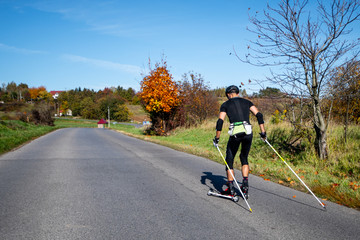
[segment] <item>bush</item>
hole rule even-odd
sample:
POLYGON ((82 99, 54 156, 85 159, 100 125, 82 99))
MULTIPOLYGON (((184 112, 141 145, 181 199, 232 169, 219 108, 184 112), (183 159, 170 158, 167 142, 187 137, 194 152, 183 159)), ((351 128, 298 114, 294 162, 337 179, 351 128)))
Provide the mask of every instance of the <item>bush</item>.
POLYGON ((277 124, 284 121, 286 118, 286 116, 287 110, 284 110, 282 115, 279 110, 274 110, 276 111, 272 114, 271 119, 271 123, 276 124, 277 124))
POLYGON ((36 103, 34 108, 31 113, 32 113, 32 121, 36 124, 40 124, 45 125, 54 126, 54 120, 52 117, 52 113, 50 104, 43 102, 38 102, 40 103, 36 103))
POLYGON ((145 76, 141 82, 141 91, 140 96, 142 104, 150 116, 153 130, 159 135, 165 135, 174 128, 172 120, 177 108, 181 102, 179 97, 177 84, 173 81, 173 77, 168 70, 166 63, 163 59, 160 63, 155 64, 155 68, 151 68, 149 63, 150 71, 149 75, 145 76))
POLYGON ((206 84, 204 80, 200 74, 190 72, 189 74, 191 81, 188 80, 187 74, 184 74, 182 83, 179 83, 180 88, 181 106, 177 110, 176 115, 174 119, 176 125, 189 127, 189 126, 203 123, 206 119, 214 117, 219 113, 219 104, 216 96, 214 91, 210 91, 210 87, 206 84))
POLYGON ((120 121, 128 121, 131 115, 128 108, 125 104, 117 104, 116 108, 115 109, 115 113, 113 115, 115 120, 120 121))

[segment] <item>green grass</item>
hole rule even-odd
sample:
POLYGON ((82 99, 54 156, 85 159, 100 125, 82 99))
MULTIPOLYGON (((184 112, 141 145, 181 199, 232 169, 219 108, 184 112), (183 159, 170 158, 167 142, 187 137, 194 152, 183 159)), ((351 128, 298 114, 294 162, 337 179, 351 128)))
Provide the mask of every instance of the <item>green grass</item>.
MULTIPOLYGON (((324 200, 329 200, 353 208, 360 209, 360 153, 358 149, 360 145, 360 130, 357 125, 350 127, 348 143, 344 144, 343 134, 341 126, 331 126, 329 130, 328 141, 330 155, 327 160, 321 160, 317 157, 310 137, 310 141, 304 141, 299 144, 299 149, 290 148, 283 142, 288 138, 290 134, 291 127, 285 124, 279 124, 275 125, 269 124, 267 127, 268 137, 269 141, 291 167, 298 175, 312 190, 317 196, 324 200)), ((143 134, 143 130, 128 126, 117 125, 116 130, 132 136, 160 144, 182 151, 207 158, 222 163, 218 153, 212 145, 212 139, 215 133, 214 126, 216 120, 205 123, 201 126, 194 128, 180 128, 172 132, 170 136, 163 137, 157 136, 147 136, 143 134)), ((266 181, 271 181, 306 192, 307 191, 296 177, 266 143, 260 140, 258 127, 255 125, 253 143, 249 158, 251 173, 261 177, 266 181)), ((224 155, 228 137, 226 131, 223 131, 219 143, 224 155)), ((241 165, 237 154, 234 166, 239 169, 241 165)), ((226 125, 223 129, 227 129, 226 125)))
POLYGON ((7 152, 29 141, 45 134, 55 129, 54 127, 48 126, 36 125, 28 123, 23 122, 18 120, 0 120, 0 154, 7 152))
POLYGON ((73 127, 78 128, 76 127, 92 128, 96 128, 98 120, 90 120, 71 118, 57 118, 54 123, 57 129, 58 128, 69 128, 73 127))
POLYGON ((26 123, 19 120, 0 120, 0 154, 5 153, 14 149, 29 141, 41 136, 52 131, 60 128, 73 127, 97 127, 96 121, 89 120, 67 119, 57 119, 55 122, 55 126, 51 126, 37 125, 30 123, 26 123))

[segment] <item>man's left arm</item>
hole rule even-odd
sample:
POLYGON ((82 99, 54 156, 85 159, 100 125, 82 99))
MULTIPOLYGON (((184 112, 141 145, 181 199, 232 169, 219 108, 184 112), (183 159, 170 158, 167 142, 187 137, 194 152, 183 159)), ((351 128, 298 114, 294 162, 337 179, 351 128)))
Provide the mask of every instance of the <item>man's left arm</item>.
POLYGON ((260 134, 261 138, 266 139, 266 133, 264 123, 263 116, 254 105, 250 107, 250 111, 256 116, 260 129, 261 133, 260 134))

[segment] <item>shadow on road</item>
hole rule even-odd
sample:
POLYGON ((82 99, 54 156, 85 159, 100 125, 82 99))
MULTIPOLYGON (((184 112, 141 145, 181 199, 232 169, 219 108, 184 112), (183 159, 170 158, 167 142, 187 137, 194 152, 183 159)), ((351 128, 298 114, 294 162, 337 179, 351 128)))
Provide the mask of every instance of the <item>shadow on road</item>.
POLYGON ((219 192, 223 191, 223 187, 227 182, 227 181, 226 177, 218 175, 214 175, 210 172, 202 172, 206 175, 201 176, 201 180, 200 180, 202 184, 207 186, 210 188, 208 189, 214 190, 214 189, 218 192, 219 192), (207 179, 211 182, 209 183, 213 185, 211 186, 209 186, 206 182, 207 179))
MULTIPOLYGON (((326 207, 325 209, 321 207, 321 205, 319 204, 320 207, 315 207, 317 206, 316 202, 317 203, 315 199, 314 200, 314 205, 307 204, 294 199, 294 198, 287 197, 277 194, 273 192, 270 192, 266 190, 253 187, 251 188, 253 189, 262 192, 266 194, 272 195, 276 197, 280 198, 303 205, 304 206, 310 207, 314 209, 322 211, 326 211, 326 207)), ((309 194, 308 193, 309 198, 313 198, 313 196, 309 194)))
MULTIPOLYGON (((223 188, 226 183, 227 183, 227 179, 225 176, 217 175, 212 174, 212 172, 203 172, 204 176, 201 176, 201 184, 206 185, 211 190, 215 190, 218 192, 220 192, 224 190, 223 188), (210 184, 208 184, 206 180, 210 180, 210 184)), ((254 187, 251 187, 251 189, 262 192, 265 194, 271 195, 276 197, 300 204, 309 207, 322 211, 324 211, 324 209, 322 208, 316 207, 316 203, 314 203, 314 206, 299 201, 292 198, 287 197, 279 195, 279 194, 262 189, 254 187)), ((238 189, 235 190, 240 197, 241 195, 238 189)), ((310 199, 313 196, 309 195, 310 199)), ((241 184, 241 181, 237 183, 241 184)))
MULTIPOLYGON (((201 176, 201 180, 200 180, 202 184, 207 186, 208 187, 209 187, 209 190, 216 191, 220 193, 221 192, 224 190, 223 187, 227 182, 227 178, 223 176, 218 175, 214 175, 210 172, 202 172, 206 175, 201 176), (212 186, 210 186, 206 183, 206 180, 209 180, 212 186)), ((239 202, 236 202, 234 203, 245 210, 247 210, 247 208, 243 206, 241 206, 239 202)), ((241 196, 240 192, 236 188, 237 195, 241 196)))

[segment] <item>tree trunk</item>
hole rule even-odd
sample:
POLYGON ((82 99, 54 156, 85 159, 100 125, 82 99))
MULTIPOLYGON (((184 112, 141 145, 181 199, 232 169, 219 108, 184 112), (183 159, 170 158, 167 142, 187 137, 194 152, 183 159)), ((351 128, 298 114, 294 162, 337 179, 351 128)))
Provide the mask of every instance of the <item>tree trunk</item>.
POLYGON ((314 127, 316 132, 316 137, 315 146, 317 150, 318 154, 321 160, 322 159, 326 159, 328 156, 327 142, 327 138, 326 129, 325 131, 320 129, 319 127, 315 125, 314 127))
POLYGON ((325 159, 328 157, 327 138, 327 133, 326 135, 327 130, 327 126, 325 123, 323 116, 321 112, 319 101, 316 99, 314 99, 314 127, 316 134, 315 148, 317 149, 320 159, 325 159))
POLYGON ((349 118, 348 114, 349 112, 350 99, 348 95, 346 99, 347 99, 346 117, 345 119, 344 134, 344 138, 346 144, 347 141, 347 133, 349 118))
POLYGON ((163 134, 166 134, 167 131, 166 126, 166 120, 162 120, 163 126, 163 134))
POLYGON ((304 123, 303 122, 303 98, 301 95, 300 102, 300 124, 304 123))

